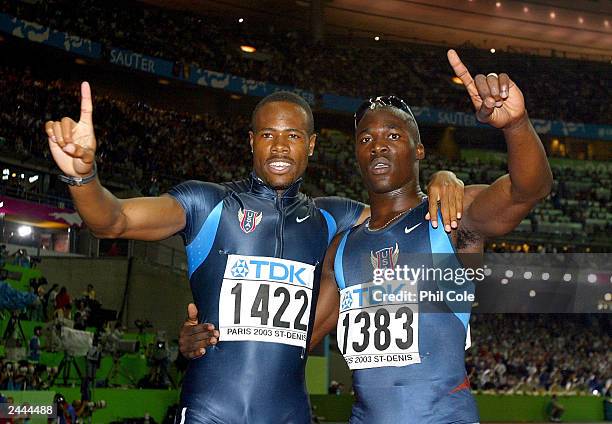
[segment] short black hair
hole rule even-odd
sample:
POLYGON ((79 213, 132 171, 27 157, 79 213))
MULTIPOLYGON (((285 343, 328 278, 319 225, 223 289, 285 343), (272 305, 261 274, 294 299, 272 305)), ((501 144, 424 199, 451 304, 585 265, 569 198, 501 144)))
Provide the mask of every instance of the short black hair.
POLYGON ((256 115, 260 109, 268 103, 277 102, 287 102, 295 104, 300 107, 306 112, 307 118, 307 129, 308 135, 314 134, 314 120, 311 108, 307 101, 302 97, 292 92, 286 91, 277 91, 265 97, 256 105, 251 117, 251 129, 255 132, 255 121, 256 115))

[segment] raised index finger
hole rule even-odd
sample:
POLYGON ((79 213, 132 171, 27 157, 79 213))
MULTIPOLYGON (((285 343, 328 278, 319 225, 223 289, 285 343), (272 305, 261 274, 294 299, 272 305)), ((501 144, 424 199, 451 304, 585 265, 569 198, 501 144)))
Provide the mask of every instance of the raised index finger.
POLYGON ((91 90, 90 86, 88 82, 83 82, 81 85, 81 112, 79 121, 89 124, 92 124, 93 105, 92 101, 91 90))
POLYGON ((470 96, 475 107, 479 108, 480 104, 475 101, 475 97, 478 97, 478 92, 475 86, 474 81, 466 66, 463 63, 455 50, 451 49, 447 52, 447 57, 449 62, 453 69, 457 77, 459 77, 466 88, 470 96))

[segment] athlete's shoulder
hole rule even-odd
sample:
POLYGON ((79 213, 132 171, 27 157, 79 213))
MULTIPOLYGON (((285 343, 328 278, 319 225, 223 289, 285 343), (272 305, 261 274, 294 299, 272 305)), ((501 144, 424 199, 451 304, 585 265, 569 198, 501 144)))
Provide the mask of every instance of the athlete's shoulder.
POLYGON ((366 205, 360 202, 353 200, 337 196, 329 196, 325 197, 318 197, 314 199, 315 205, 320 209, 327 219, 332 218, 336 226, 336 233, 345 231, 357 223, 358 220, 366 205))
POLYGON ((168 194, 178 199, 179 202, 188 201, 196 203, 209 201, 215 198, 223 197, 227 193, 228 189, 223 184, 194 180, 188 180, 172 187, 168 192, 168 194))
POLYGON ((167 193, 177 200, 185 212, 186 218, 186 225, 181 234, 186 244, 191 242, 205 221, 229 193, 229 189, 222 184, 193 180, 189 180, 172 187, 167 193))
POLYGON ((239 180, 226 182, 219 184, 221 186, 228 192, 240 193, 249 192, 251 189, 251 183, 249 179, 243 179, 239 180))

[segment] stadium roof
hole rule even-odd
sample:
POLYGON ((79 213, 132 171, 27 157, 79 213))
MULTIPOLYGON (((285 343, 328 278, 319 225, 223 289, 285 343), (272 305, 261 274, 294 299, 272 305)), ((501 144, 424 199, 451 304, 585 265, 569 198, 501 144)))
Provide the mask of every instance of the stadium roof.
MULTIPOLYGON (((351 34, 370 37, 379 36, 381 40, 389 39, 457 46, 467 42, 482 48, 504 50, 511 49, 538 54, 550 55, 552 50, 565 53, 570 57, 581 57, 608 61, 612 59, 612 0, 540 0, 528 1, 506 0, 438 0, 434 1, 404 0, 323 0, 325 7, 326 34, 351 34)), ((170 8, 194 11, 200 14, 230 14, 260 23, 267 19, 277 28, 308 29, 310 0, 144 0, 150 3, 170 8)))

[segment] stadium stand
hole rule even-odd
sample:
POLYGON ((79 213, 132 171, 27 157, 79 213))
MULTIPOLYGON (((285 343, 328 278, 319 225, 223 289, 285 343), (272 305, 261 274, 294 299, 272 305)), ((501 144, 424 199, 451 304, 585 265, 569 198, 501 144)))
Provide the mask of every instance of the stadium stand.
MULTIPOLYGON (((123 2, 113 1, 100 3, 93 0, 79 2, 78 6, 67 0, 34 4, 1 0, 0 10, 22 19, 102 43, 106 47, 119 47, 174 61, 177 67, 187 64, 198 64, 205 69, 224 72, 256 80, 288 85, 310 90, 316 93, 334 93, 361 98, 384 93, 396 93, 405 98, 411 105, 435 107, 471 113, 471 105, 464 95, 463 87, 451 83, 445 48, 405 43, 371 46, 352 39, 325 43, 314 43, 306 36, 296 31, 284 33, 270 27, 240 26, 226 16, 202 16, 158 8, 133 1, 123 2), (249 56, 237 48, 244 44, 258 47, 258 56, 249 56), (381 64, 385 64, 384 79, 380 75, 381 64)), ((498 52, 493 58, 489 52, 465 46, 462 50, 464 61, 475 69, 487 67, 505 69, 528 92, 527 107, 533 117, 585 123, 604 123, 612 113, 610 102, 600 102, 599 98, 608 98, 612 92, 607 63, 581 61, 498 52)))
MULTIPOLYGON (((76 7, 70 0, 35 3, 0 0, 0 12, 103 43, 175 61, 177 66, 192 64, 261 81, 300 87, 315 92, 361 97, 382 93, 399 93, 411 104, 472 113, 463 89, 450 81, 444 48, 412 44, 375 46, 356 40, 338 40, 317 45, 298 32, 239 27, 226 17, 200 16, 130 2, 85 0, 76 7), (250 56, 237 50, 240 44, 257 45, 258 56, 250 56), (394 63, 383 79, 374 63, 394 63)), ((130 182, 130 193, 157 196, 176 183, 191 178, 212 181, 224 181, 242 178, 251 167, 247 136, 250 117, 244 113, 227 116, 218 113, 196 114, 152 105, 102 93, 95 97, 95 132, 100 143, 97 162, 104 183, 130 182)), ((611 320, 606 316, 493 315, 475 314, 472 318, 473 348, 468 351, 467 366, 473 390, 486 393, 525 394, 550 393, 612 395, 612 353, 610 349, 611 320)), ((53 117, 78 115, 77 81, 51 78, 26 66, 0 64, 0 157, 16 161, 23 170, 34 169, 48 176, 46 184, 29 184, 18 174, 1 181, 0 194, 52 204, 71 205, 65 185, 58 183, 42 125, 53 117)), ((612 229, 611 163, 556 160, 552 165, 555 181, 553 191, 510 236, 489 243, 489 252, 577 252, 610 251, 612 241, 606 236, 612 229)), ((492 66, 507 69, 530 95, 527 100, 532 117, 588 123, 608 123, 612 113, 612 102, 598 100, 611 97, 612 87, 607 64, 497 52, 493 61, 488 52, 465 46, 465 58, 473 67, 492 66)), ((367 202, 353 154, 352 134, 327 124, 320 132, 304 188, 312 195, 341 195, 367 202)), ((19 341, 7 340, 2 344, 18 356, 0 359, 0 390, 27 390, 48 389, 58 373, 56 354, 48 365, 50 342, 43 337, 41 363, 18 361, 26 346, 19 341)), ((506 172, 503 160, 494 154, 448 157, 433 150, 421 164, 421 181, 426 182, 434 171, 444 168, 453 170, 466 184, 492 180, 506 172)), ((31 286, 20 288, 37 296, 36 302, 19 315, 25 324, 28 341, 35 336, 35 324, 48 324, 56 311, 52 299, 58 290, 31 286)), ((61 307, 85 329, 93 309, 100 309, 84 295, 61 307)), ((32 263, 15 262, 3 248, 1 262, 30 269, 32 263)), ((108 354, 101 374, 107 376, 113 364, 108 354)), ((135 359, 141 378, 151 369, 135 359)), ((132 381, 121 379, 121 384, 134 385, 132 381)))

